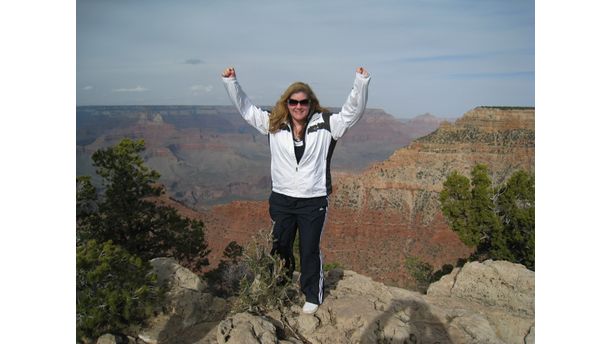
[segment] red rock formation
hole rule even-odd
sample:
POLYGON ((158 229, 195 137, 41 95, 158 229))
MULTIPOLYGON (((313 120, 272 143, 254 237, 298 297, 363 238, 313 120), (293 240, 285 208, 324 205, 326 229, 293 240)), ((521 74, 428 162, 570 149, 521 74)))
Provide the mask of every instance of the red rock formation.
MULTIPOLYGON (((534 171, 535 130, 533 108, 476 108, 466 114, 454 124, 444 124, 435 132, 397 151, 386 161, 375 164, 359 175, 335 175, 334 192, 330 198, 330 208, 322 244, 325 261, 338 263, 342 266, 391 285, 406 286, 411 279, 403 265, 407 256, 415 256, 437 268, 445 264, 455 264, 458 259, 467 257, 471 252, 448 226, 439 208, 438 195, 448 174, 454 170, 467 175, 476 163, 488 164, 495 182, 503 181, 518 169, 534 171)), ((206 217, 210 241, 215 249, 211 261, 216 264, 224 247, 233 240, 242 245, 246 244, 254 230, 268 227, 270 223, 267 211, 267 201, 257 202, 234 202, 226 205, 214 207, 206 217)))

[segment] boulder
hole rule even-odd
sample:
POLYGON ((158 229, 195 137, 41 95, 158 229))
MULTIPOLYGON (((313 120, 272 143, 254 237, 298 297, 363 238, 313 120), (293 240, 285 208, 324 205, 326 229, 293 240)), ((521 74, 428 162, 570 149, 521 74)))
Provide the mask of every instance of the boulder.
POLYGON ((453 338, 458 338, 459 342, 488 343, 513 343, 520 344, 532 342, 535 331, 535 272, 527 269, 522 265, 503 261, 488 260, 482 263, 472 261, 459 268, 455 268, 449 275, 443 276, 438 282, 431 284, 424 299, 435 308, 439 317, 452 319, 449 324, 449 332, 453 338), (475 335, 479 338, 478 342, 473 340, 475 335))
POLYGON ((462 268, 455 268, 451 274, 443 276, 441 280, 431 285, 427 292, 428 296, 452 297, 483 305, 489 307, 497 307, 514 314, 533 316, 535 307, 535 272, 527 269, 522 265, 508 262, 487 260, 483 263, 475 262, 466 263, 462 268))
POLYGON ((139 339, 149 344, 178 343, 187 342, 191 343, 198 342, 203 342, 209 333, 213 332, 217 324, 227 315, 228 305, 226 300, 205 292, 206 284, 199 277, 170 258, 157 258, 150 260, 154 271, 158 276, 158 283, 167 287, 162 312, 147 322, 147 324, 139 334, 139 339), (183 339, 183 337, 191 337, 191 339, 183 339), (203 341, 193 340, 194 337, 203 341))
POLYGON ((112 334, 111 334, 108 333, 101 336, 97 339, 96 344, 121 344, 122 342, 118 337, 112 334))
POLYGON ((268 320, 260 316, 256 316, 248 313, 239 313, 222 321, 217 328, 217 342, 220 344, 275 344, 279 342, 276 335, 276 327, 268 320))

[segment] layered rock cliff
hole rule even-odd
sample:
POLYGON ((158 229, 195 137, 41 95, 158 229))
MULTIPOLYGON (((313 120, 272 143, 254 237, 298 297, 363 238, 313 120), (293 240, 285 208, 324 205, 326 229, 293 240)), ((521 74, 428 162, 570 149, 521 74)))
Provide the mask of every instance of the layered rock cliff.
POLYGON ((403 264, 407 256, 416 256, 437 268, 445 264, 454 264, 458 259, 468 256, 471 250, 464 246, 447 224, 441 212, 438 197, 447 176, 455 170, 467 176, 475 164, 483 163, 489 167, 494 183, 502 182, 518 169, 533 171, 535 156, 534 108, 490 108, 480 107, 468 112, 454 124, 444 123, 435 132, 417 140, 410 145, 398 150, 387 160, 373 165, 362 174, 338 179, 331 201, 331 208, 327 230, 323 244, 327 260, 334 261, 378 280, 397 285, 406 285, 409 279, 403 264))
MULTIPOLYGON (((535 135, 535 109, 529 108, 478 107, 468 112, 453 124, 444 122, 438 130, 396 151, 388 160, 372 165, 359 175, 334 175, 334 191, 330 198, 330 208, 322 241, 325 262, 332 262, 390 285, 407 286, 413 283, 404 265, 407 257, 414 256, 438 268, 445 264, 455 264, 457 260, 468 256, 471 252, 449 227, 440 211, 438 195, 446 178, 454 169, 467 176, 476 163, 488 164, 494 183, 500 183, 518 169, 534 171, 535 135)), ((215 238, 214 251, 221 252, 232 239, 243 245, 255 230, 271 226, 266 202, 246 202, 242 201, 214 207, 205 217, 210 238, 215 238)), ((220 257, 213 252, 211 262, 215 265, 220 257)))

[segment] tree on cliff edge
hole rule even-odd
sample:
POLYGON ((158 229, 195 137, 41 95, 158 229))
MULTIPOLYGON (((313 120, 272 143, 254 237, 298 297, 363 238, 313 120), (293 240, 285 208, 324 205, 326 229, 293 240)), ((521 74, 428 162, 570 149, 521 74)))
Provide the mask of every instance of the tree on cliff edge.
POLYGON ((103 178, 103 193, 100 198, 89 177, 77 177, 77 244, 92 239, 102 242, 110 240, 133 254, 146 260, 158 257, 173 256, 183 265, 197 270, 209 264, 207 256, 209 252, 204 233, 203 222, 180 216, 174 208, 156 204, 151 197, 159 196, 163 190, 157 183, 160 176, 157 172, 146 167, 139 154, 145 149, 144 141, 124 139, 115 146, 99 150, 92 155, 93 165, 96 169, 96 173, 103 178))
POLYGON ((451 173, 445 182, 440 197, 443 212, 452 229, 458 233, 460 238, 466 245, 477 248, 473 258, 485 258, 500 259, 520 263, 535 271, 535 177, 523 171, 517 171, 501 186, 494 188, 489 177, 486 165, 478 164, 473 169, 471 173, 471 180, 455 171, 451 173))

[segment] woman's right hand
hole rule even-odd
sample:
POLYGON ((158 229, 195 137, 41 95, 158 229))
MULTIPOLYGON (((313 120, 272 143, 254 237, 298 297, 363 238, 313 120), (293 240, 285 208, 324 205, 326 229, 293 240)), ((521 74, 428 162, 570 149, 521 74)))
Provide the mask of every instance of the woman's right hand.
POLYGON ((226 78, 232 77, 234 78, 236 77, 236 73, 234 68, 232 67, 228 67, 223 71, 222 76, 226 78))

